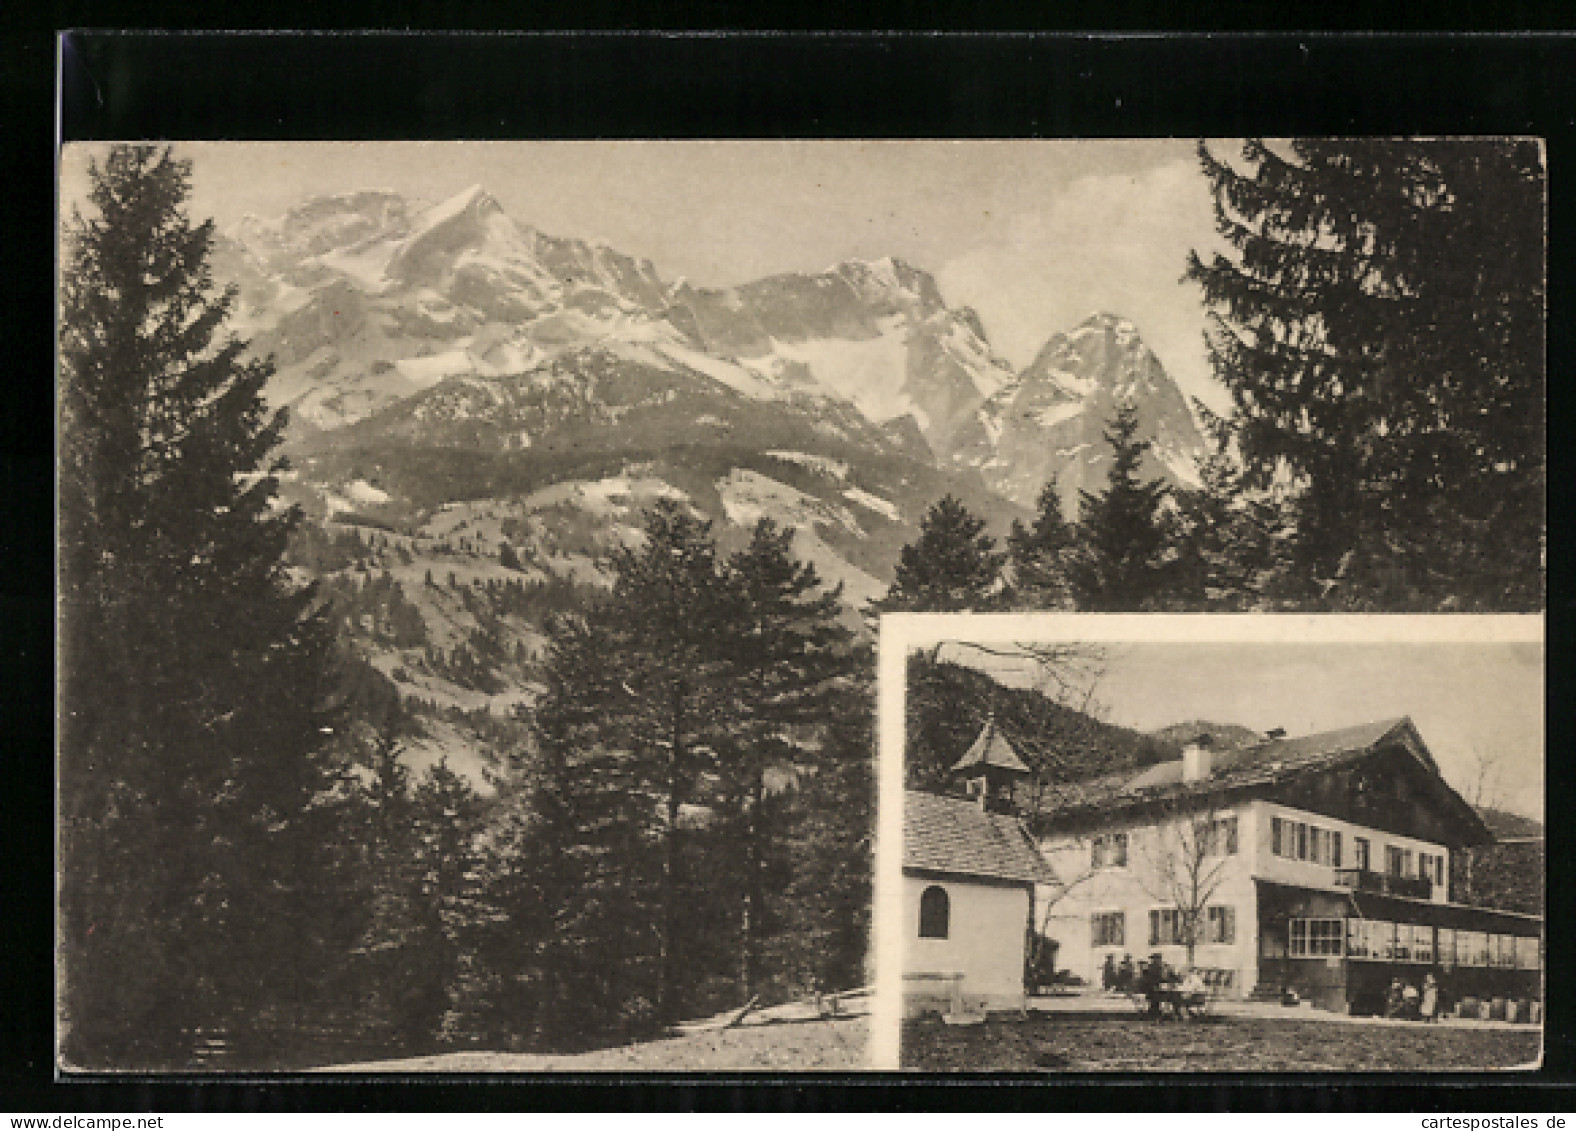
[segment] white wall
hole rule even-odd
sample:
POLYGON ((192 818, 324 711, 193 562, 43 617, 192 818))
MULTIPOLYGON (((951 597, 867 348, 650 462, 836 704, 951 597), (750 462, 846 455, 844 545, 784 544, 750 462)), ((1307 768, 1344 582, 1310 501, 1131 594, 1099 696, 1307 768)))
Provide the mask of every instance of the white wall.
MULTIPOLYGON (((1181 969, 1187 962, 1184 945, 1152 946, 1149 941, 1149 911, 1176 907, 1163 876, 1165 859, 1181 857, 1180 834, 1175 824, 1127 823, 1102 828, 1100 832, 1128 832, 1128 867, 1091 870, 1092 834, 1051 836, 1040 843, 1063 887, 1041 887, 1035 900, 1042 931, 1059 943, 1057 965, 1098 986, 1106 954, 1118 962, 1128 953, 1137 965, 1158 951, 1169 965, 1181 969), (1091 917, 1095 912, 1124 912, 1126 938, 1121 946, 1093 947, 1091 917)), ((1236 970, 1235 993, 1249 992, 1257 978, 1256 889, 1253 880, 1254 813, 1248 808, 1217 810, 1215 817, 1238 817, 1238 852, 1234 855, 1209 858, 1206 867, 1213 874, 1208 906, 1229 906, 1235 910, 1235 940, 1230 944, 1198 944, 1193 963, 1199 967, 1236 970)))
POLYGON ((1027 885, 1014 887, 988 885, 961 879, 938 879, 905 874, 903 907, 905 948, 904 975, 934 975, 961 974, 965 1004, 971 1008, 1021 1008, 1024 1000, 1024 963, 1031 894, 1027 885), (919 908, 922 891, 936 885, 947 891, 950 902, 949 934, 945 939, 919 938, 919 908))
MULTIPOLYGON (((1417 853, 1424 852, 1444 857, 1447 881, 1449 873, 1448 849, 1442 845, 1386 832, 1266 801, 1256 800, 1250 803, 1255 815, 1256 834, 1252 843, 1255 875, 1279 883, 1324 890, 1336 890, 1332 866, 1275 856, 1272 851, 1271 818, 1276 816, 1342 833, 1342 869, 1356 867, 1354 837, 1364 837, 1370 841, 1370 869, 1378 873, 1386 870, 1386 845, 1412 850, 1415 874, 1417 853)), ((1447 902, 1448 883, 1433 885, 1432 900, 1437 903, 1447 902)))

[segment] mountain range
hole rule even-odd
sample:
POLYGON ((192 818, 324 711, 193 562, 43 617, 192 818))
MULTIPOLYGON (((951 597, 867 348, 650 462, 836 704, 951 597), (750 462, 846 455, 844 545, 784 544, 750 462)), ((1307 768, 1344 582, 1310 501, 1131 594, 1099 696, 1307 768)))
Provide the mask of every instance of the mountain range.
MULTIPOLYGON (((375 528, 380 567, 422 611, 430 639, 461 643, 485 621, 426 581, 451 577, 461 586, 567 579, 596 585, 600 553, 636 535, 641 505, 659 496, 680 497, 714 520, 724 550, 740 545, 762 515, 796 528, 796 548, 856 606, 886 590, 896 558, 931 502, 951 491, 1002 534, 1012 518, 1028 517, 1044 482, 1054 474, 1069 513, 1080 489, 1098 489, 1110 460, 1102 432, 1119 403, 1134 401, 1152 447, 1150 473, 1191 486, 1203 444, 1186 401, 1129 320, 1102 312, 1051 338, 1021 371, 996 354, 975 311, 947 304, 932 274, 898 259, 850 260, 818 273, 787 273, 718 289, 662 276, 653 264, 597 242, 548 235, 512 217, 479 185, 432 206, 379 189, 308 199, 275 220, 251 217, 215 238, 214 276, 239 288, 231 327, 277 365, 266 396, 292 410, 287 452, 294 466, 282 492, 321 525, 375 528)), ((376 663, 409 695, 452 704, 476 702, 409 651, 368 645, 376 663)), ((502 703, 529 698, 529 662, 503 673, 502 703)), ((510 628, 518 645, 540 640, 528 617, 510 628)))

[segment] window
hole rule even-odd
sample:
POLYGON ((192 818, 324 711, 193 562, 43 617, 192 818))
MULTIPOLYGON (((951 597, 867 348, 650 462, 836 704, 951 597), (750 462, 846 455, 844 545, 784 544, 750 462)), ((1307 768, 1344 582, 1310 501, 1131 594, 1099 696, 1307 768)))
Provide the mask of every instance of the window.
POLYGON ((1370 842, 1366 838, 1354 837, 1353 862, 1353 867, 1365 871, 1371 870, 1370 842))
POLYGON ((1410 866, 1411 852, 1394 845, 1386 846, 1386 874, 1393 876, 1407 876, 1410 866))
POLYGON ((1518 969, 1527 970, 1536 970, 1540 968, 1540 940, 1536 937, 1521 936, 1515 939, 1515 963, 1518 969))
POLYGON ((1457 931, 1457 961, 1459 965, 1480 967, 1490 965, 1489 937, 1486 933, 1473 931, 1457 931))
POLYGON ((1288 953, 1294 957, 1340 956, 1346 932, 1345 923, 1343 919, 1293 919, 1289 921, 1288 953))
POLYGON ((1119 910, 1113 912, 1096 912, 1091 915, 1091 934, 1093 947, 1125 947, 1125 914, 1119 910))
POLYGON ((1227 906, 1212 906, 1207 909, 1206 935, 1205 939, 1206 943, 1213 944, 1231 945, 1235 943, 1235 908, 1227 906))
POLYGON ((1309 860, 1309 826, 1305 823, 1278 818, 1272 818, 1272 854, 1290 859, 1301 860, 1309 860))
POLYGON ((926 888, 921 895, 919 913, 919 938, 947 939, 949 935, 950 899, 945 889, 939 886, 933 885, 926 888))
POLYGON ((1125 868, 1127 864, 1127 855, 1128 839, 1126 832, 1097 835, 1092 839, 1091 864, 1094 869, 1111 868, 1125 868))
POLYGON ((1396 925, 1395 932, 1396 938, 1393 956, 1395 960, 1404 962, 1412 960, 1413 928, 1411 924, 1402 923, 1396 925))
POLYGON ((1507 935, 1495 935, 1494 940, 1495 944, 1494 948, 1493 965, 1500 967, 1514 967, 1516 963, 1515 944, 1515 937, 1507 935))
POLYGON ((1365 920, 1354 918, 1347 920, 1347 931, 1346 954, 1351 957, 1364 958, 1369 957, 1368 928, 1370 924, 1365 920))
POLYGON ((1238 821, 1235 815, 1208 820, 1201 820, 1194 825, 1194 833, 1205 856, 1235 855, 1238 851, 1238 821))
POLYGON ((1397 937, 1396 924, 1386 921, 1370 921, 1369 926, 1369 940, 1371 957, 1382 960, 1392 960, 1396 957, 1397 937))
POLYGON ((1443 968, 1450 969, 1456 964, 1456 929, 1440 927, 1436 929, 1436 938, 1437 960, 1443 968))
POLYGON ((1149 914, 1150 928, 1149 946, 1180 945, 1185 941, 1183 937, 1181 912, 1174 908, 1168 909, 1151 910, 1149 914))
POLYGON ((1414 961, 1433 964, 1435 958, 1434 931, 1432 927, 1427 925, 1418 924, 1413 927, 1413 949, 1412 956, 1414 961))
POLYGON ((1312 841, 1312 860, 1319 864, 1336 867, 1340 867, 1341 851, 1341 833, 1315 827, 1310 830, 1312 841))
POLYGON ((1428 853, 1418 853, 1419 876, 1435 885, 1444 885, 1444 859, 1441 855, 1428 853))

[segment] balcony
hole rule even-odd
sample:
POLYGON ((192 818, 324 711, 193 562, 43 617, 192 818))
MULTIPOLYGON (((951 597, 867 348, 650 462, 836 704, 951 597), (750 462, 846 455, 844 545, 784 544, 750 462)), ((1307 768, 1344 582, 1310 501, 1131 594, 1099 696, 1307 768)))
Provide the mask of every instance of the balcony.
POLYGON ((1361 892, 1425 900, 1431 900, 1433 895, 1433 883, 1426 878, 1391 875, 1362 869, 1335 869, 1334 881, 1337 886, 1347 887, 1361 892))

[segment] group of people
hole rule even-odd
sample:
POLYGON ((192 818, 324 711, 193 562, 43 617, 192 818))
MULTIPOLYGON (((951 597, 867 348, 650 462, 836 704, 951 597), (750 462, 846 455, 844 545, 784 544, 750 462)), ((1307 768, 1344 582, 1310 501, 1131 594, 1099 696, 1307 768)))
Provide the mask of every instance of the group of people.
POLYGON ((1394 977, 1386 994, 1384 1016, 1388 1018, 1415 1020, 1431 1023, 1437 1020, 1440 1012, 1440 992, 1438 983, 1433 974, 1427 973, 1421 987, 1394 977))
POLYGON ((1208 1001, 1209 988, 1197 968, 1180 973, 1166 964, 1159 953, 1153 953, 1142 967, 1136 967, 1130 955, 1124 955, 1119 965, 1109 953, 1102 969, 1102 988, 1120 993, 1141 995, 1145 998, 1150 1016, 1161 1016, 1167 1006, 1178 1016, 1186 1017, 1201 1011, 1208 1001))

